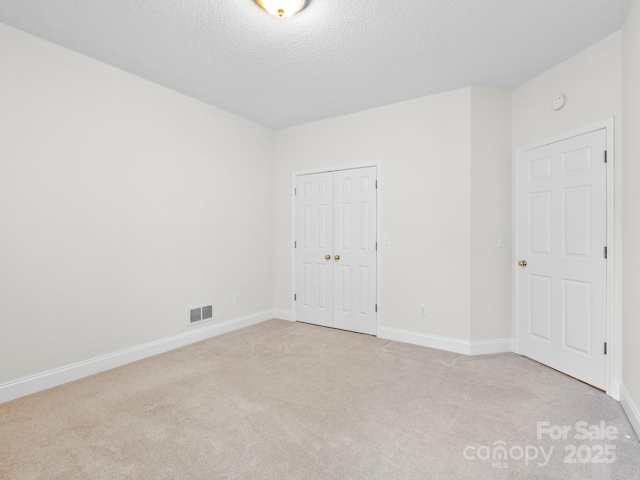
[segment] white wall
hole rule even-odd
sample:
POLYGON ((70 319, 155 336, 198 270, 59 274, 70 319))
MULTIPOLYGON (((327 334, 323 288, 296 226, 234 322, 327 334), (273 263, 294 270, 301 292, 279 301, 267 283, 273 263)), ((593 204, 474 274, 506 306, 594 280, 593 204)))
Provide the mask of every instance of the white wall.
MULTIPOLYGON (((614 117, 616 143, 615 147, 616 205, 621 206, 622 190, 622 172, 627 166, 623 165, 621 115, 622 110, 621 83, 622 76, 621 33, 617 32, 593 46, 517 88, 512 93, 512 144, 514 149, 609 118, 614 117), (561 93, 567 96, 566 106, 561 111, 553 111, 551 107, 554 98, 561 93)), ((621 223, 622 217, 622 209, 617 207, 615 220, 616 228, 616 256, 615 260, 616 284, 621 286, 622 247, 621 223)), ((616 290, 616 345, 621 345, 621 326, 620 315, 622 288, 616 290)), ((621 348, 615 350, 617 378, 613 380, 619 383, 622 366, 621 348)))
POLYGON ((624 165, 622 217, 622 240, 624 252, 624 261, 622 265, 622 288, 623 302, 622 306, 623 356, 623 390, 627 398, 622 399, 629 416, 634 422, 636 432, 640 435, 640 297, 640 217, 640 137, 640 2, 635 0, 623 29, 622 38, 623 69, 622 84, 623 113, 624 119, 623 133, 624 165))
POLYGON ((513 149, 614 116, 620 117, 621 108, 621 33, 617 32, 602 41, 513 90, 513 149), (561 111, 553 111, 551 107, 553 100, 560 93, 565 94, 567 98, 566 106, 561 111))
POLYGON ((273 181, 273 132, 262 127, 146 81, 0 24, 0 310, 0 384, 184 332, 187 328, 187 307, 214 301, 217 322, 273 309, 273 181), (232 303, 235 291, 242 294, 240 305, 232 303))
POLYGON ((499 251, 496 246, 498 233, 509 235, 510 213, 510 93, 486 89, 466 88, 276 132, 276 308, 291 310, 291 265, 292 257, 291 238, 292 172, 305 169, 377 161, 381 163, 381 182, 382 236, 390 235, 391 245, 382 245, 382 296, 380 300, 382 326, 422 335, 455 339, 469 343, 473 328, 475 339, 502 339, 511 337, 511 291, 509 267, 509 246, 499 251), (479 271, 494 260, 498 260, 483 278, 479 271), (419 316, 419 306, 427 303, 428 315, 419 316), (488 279, 496 282, 497 291, 487 284, 488 279), (493 301, 504 302, 497 309, 493 301))
POLYGON ((512 339, 512 275, 513 269, 511 235, 512 213, 511 190, 512 175, 511 132, 511 92, 484 88, 473 88, 471 106, 471 207, 471 255, 471 340, 475 342, 500 339, 512 339), (505 247, 498 247, 498 235, 505 237, 505 247))
POLYGON ((367 161, 381 161, 381 179, 382 235, 390 235, 391 245, 382 246, 382 297, 379 301, 384 325, 406 330, 456 338, 469 338, 469 230, 469 155, 470 89, 463 89, 278 131, 275 144, 276 178, 276 308, 291 310, 291 279, 292 250, 291 239, 292 172, 310 168, 350 164, 367 161), (420 303, 428 304, 428 316, 420 316, 418 310, 420 303))

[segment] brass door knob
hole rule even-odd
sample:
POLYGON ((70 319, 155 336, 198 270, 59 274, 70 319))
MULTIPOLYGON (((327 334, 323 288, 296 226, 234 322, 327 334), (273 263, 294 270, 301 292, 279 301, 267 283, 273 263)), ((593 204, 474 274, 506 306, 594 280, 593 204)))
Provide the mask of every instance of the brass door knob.
POLYGON ((527 264, 526 260, 523 260, 519 261, 518 265, 521 267, 526 267, 527 265, 527 264))
POLYGON ((331 256, 329 255, 325 255, 325 259, 328 260, 332 259, 331 258, 331 256))
POLYGON ((340 260, 340 255, 335 255, 334 259, 336 260, 340 260))

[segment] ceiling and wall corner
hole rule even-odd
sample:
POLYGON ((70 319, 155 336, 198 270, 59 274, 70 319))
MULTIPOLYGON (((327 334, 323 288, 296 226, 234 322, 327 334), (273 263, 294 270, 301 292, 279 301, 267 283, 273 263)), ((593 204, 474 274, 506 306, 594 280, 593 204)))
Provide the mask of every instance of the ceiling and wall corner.
POLYGON ((621 106, 621 32, 618 31, 561 63, 524 83, 513 90, 513 150, 522 146, 572 130, 580 126, 596 122, 612 116, 620 116, 621 106), (564 108, 558 111, 553 110, 552 105, 554 99, 560 93, 564 94, 567 100, 564 108))
POLYGON ((417 0, 389 3, 364 0, 314 0, 300 13, 289 19, 278 19, 266 13, 252 0, 178 0, 89 2, 78 0, 3 0, 0 4, 0 21, 52 42, 274 129, 297 125, 468 86, 512 89, 620 29, 632 0, 509 0, 461 1, 417 0))

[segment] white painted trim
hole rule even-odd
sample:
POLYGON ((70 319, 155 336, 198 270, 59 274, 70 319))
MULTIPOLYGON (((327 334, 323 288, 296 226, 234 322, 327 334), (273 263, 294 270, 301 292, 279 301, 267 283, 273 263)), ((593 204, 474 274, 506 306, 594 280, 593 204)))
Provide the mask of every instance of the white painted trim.
POLYGON ((266 321, 274 318, 274 311, 267 311, 203 327, 196 330, 191 329, 187 332, 117 352, 59 368, 39 374, 0 385, 0 403, 2 403, 57 386, 102 372, 146 358, 252 325, 266 321))
POLYGON ((611 387, 611 391, 607 393, 610 396, 614 399, 618 401, 620 401, 621 391, 621 383, 617 381, 613 381, 611 387))
POLYGON ((297 185, 297 172, 293 170, 292 175, 291 200, 291 256, 291 277, 292 281, 291 288, 291 311, 292 315, 291 320, 295 322, 297 317, 296 310, 296 301, 294 297, 296 289, 296 250, 295 246, 296 238, 296 213, 297 201, 295 192, 297 185))
POLYGON ((614 385, 617 374, 615 357, 618 347, 615 332, 615 260, 616 256, 615 245, 615 133, 615 123, 614 116, 610 118, 581 127, 516 149, 514 159, 513 173, 512 206, 514 218, 513 229, 513 250, 512 254, 514 274, 514 303, 513 328, 514 336, 513 351, 520 354, 518 342, 519 336, 518 315, 518 269, 516 256, 519 248, 517 235, 519 222, 517 207, 518 191, 517 176, 518 160, 522 153, 570 138, 581 135, 601 130, 606 130, 608 156, 607 161, 607 245, 608 249, 607 276, 607 341, 608 347, 607 386, 606 391, 609 396, 616 398, 616 386, 614 385))
POLYGON ((274 318, 281 320, 292 321, 293 321, 293 316, 292 311, 284 310, 275 310, 274 313, 274 318))
POLYGON ((512 340, 508 339, 470 342, 462 340, 426 334, 418 332, 403 330, 390 327, 380 327, 378 337, 384 339, 417 345, 465 355, 482 355, 487 354, 511 352, 512 340))
POLYGON ((499 340, 473 341, 470 345, 470 355, 482 355, 500 353, 508 353, 513 351, 513 343, 512 339, 503 339, 499 340))
POLYGON ((608 350, 608 377, 607 394, 616 399, 620 399, 620 392, 619 383, 617 386, 616 354, 618 347, 616 340, 616 296, 615 267, 616 259, 615 226, 615 165, 616 161, 615 140, 615 120, 613 116, 604 122, 606 126, 607 136, 607 149, 608 153, 607 164, 607 250, 608 254, 607 271, 607 314, 608 330, 607 334, 608 350))
MULTIPOLYGON (((541 147, 562 141, 577 136, 605 129, 613 129, 614 123, 614 118, 610 116, 610 118, 577 128, 570 131, 523 146, 516 149, 516 153, 518 154, 541 147)), ((613 134, 610 138, 613 139, 613 134)))
POLYGON ((384 339, 417 345, 466 355, 470 355, 471 349, 470 343, 460 340, 444 337, 442 337, 388 327, 381 327, 378 332, 378 337, 384 339))
MULTIPOLYGON (((296 217, 296 197, 294 193, 296 186, 296 182, 297 176, 370 167, 376 167, 376 178, 378 185, 376 192, 377 211, 376 213, 377 231, 376 231, 378 246, 376 253, 377 289, 376 295, 377 307, 377 323, 376 328, 377 332, 377 336, 380 336, 382 317, 382 242, 382 211, 381 204, 383 183, 382 180, 382 166, 380 161, 367 162, 339 165, 337 166, 323 167, 293 171, 292 174, 292 186, 291 190, 292 196, 292 232, 291 245, 293 246, 296 239, 296 227, 295 223, 296 217)), ((294 298, 296 283, 296 253, 295 248, 292 248, 291 263, 291 270, 292 285, 291 300, 292 304, 291 313, 291 318, 286 319, 296 321, 296 303, 294 298)))
POLYGON ((624 387, 624 385, 621 385, 620 392, 620 401, 623 408, 637 436, 640 438, 640 410, 624 387))
POLYGON ((331 172, 370 167, 380 167, 380 161, 372 161, 370 162, 365 162, 332 166, 324 167, 320 167, 301 170, 294 171, 293 174, 294 188, 295 186, 295 177, 297 176, 310 174, 331 172))
POLYGON ((382 251, 383 247, 382 224, 382 190, 383 186, 382 175, 382 162, 376 162, 376 175, 377 187, 376 192, 377 196, 376 200, 377 216, 376 220, 377 224, 377 229, 376 234, 377 238, 376 265, 377 280, 376 301, 377 309, 376 314, 377 322, 376 329, 378 335, 382 327, 382 313, 383 309, 382 292, 382 251))

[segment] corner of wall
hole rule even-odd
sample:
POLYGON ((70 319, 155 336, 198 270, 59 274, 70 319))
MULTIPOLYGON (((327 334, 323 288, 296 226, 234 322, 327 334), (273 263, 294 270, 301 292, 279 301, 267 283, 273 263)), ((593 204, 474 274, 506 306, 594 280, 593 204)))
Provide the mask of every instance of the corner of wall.
POLYGON ((623 384, 620 389, 620 402, 630 422, 636 433, 636 437, 637 435, 640 439, 640 408, 628 391, 624 388, 623 384))
POLYGON ((470 254, 471 300, 470 323, 470 342, 503 341, 512 337, 512 302, 511 233, 512 213, 511 92, 506 90, 473 87, 471 100, 470 149, 470 254))
POLYGON ((624 259, 621 263, 622 279, 621 337, 622 341, 622 377, 621 402, 638 435, 640 436, 640 350, 640 324, 639 320, 640 300, 637 293, 640 288, 640 253, 637 248, 640 243, 640 192, 637 187, 640 182, 640 138, 637 133, 640 129, 640 58, 640 0, 634 0, 622 31, 622 93, 624 122, 622 127, 623 161, 624 176, 622 178, 622 247, 624 259))

